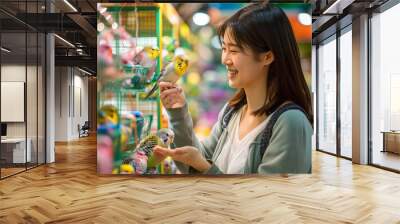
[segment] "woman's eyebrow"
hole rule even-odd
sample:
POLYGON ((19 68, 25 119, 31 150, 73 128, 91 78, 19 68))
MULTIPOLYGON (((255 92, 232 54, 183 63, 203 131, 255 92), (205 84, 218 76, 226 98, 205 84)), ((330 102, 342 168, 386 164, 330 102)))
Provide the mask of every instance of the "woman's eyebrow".
POLYGON ((223 43, 221 44, 230 46, 234 47, 238 47, 238 45, 236 44, 228 43, 224 43, 224 41, 221 42, 223 43))

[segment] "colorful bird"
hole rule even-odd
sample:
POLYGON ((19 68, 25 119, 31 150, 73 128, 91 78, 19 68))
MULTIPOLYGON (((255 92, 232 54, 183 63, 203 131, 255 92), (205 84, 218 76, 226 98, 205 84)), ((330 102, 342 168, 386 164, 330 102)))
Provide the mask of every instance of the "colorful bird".
POLYGON ((145 97, 145 99, 146 99, 152 95, 158 88, 158 83, 162 81, 164 82, 168 82, 175 83, 185 74, 188 68, 189 64, 189 62, 184 55, 176 55, 171 62, 167 63, 165 67, 162 69, 161 73, 153 87, 151 89, 145 97))
POLYGON ((162 174, 175 174, 177 169, 177 168, 174 162, 171 157, 167 157, 161 164, 162 167, 161 168, 162 174))
POLYGON ((142 59, 140 64, 145 67, 147 67, 153 65, 153 61, 155 61, 160 54, 160 50, 156 47, 146 46, 143 48, 143 52, 145 52, 145 54, 141 54, 142 59), (152 61, 142 60, 144 59, 149 59, 152 61))
POLYGON ((145 168, 147 169, 156 167, 158 165, 153 153, 153 148, 157 145, 164 147, 169 147, 173 143, 174 137, 174 132, 170 129, 160 129, 156 134, 152 134, 143 139, 139 144, 131 156, 123 160, 123 163, 128 164, 133 164, 136 170, 136 173, 141 174, 145 168))
POLYGON ((126 164, 131 166, 134 167, 135 171, 135 174, 145 174, 147 171, 147 162, 148 158, 145 153, 146 152, 140 151, 136 151, 131 155, 133 156, 124 159, 122 163, 122 164, 126 164))
POLYGON ((118 123, 119 119, 118 111, 116 107, 112 105, 105 105, 101 107, 98 113, 99 120, 99 124, 103 124, 110 123, 115 125, 118 123))
POLYGON ((168 147, 172 143, 174 138, 174 134, 172 130, 170 129, 165 128, 163 129, 158 130, 156 134, 151 134, 145 138, 141 141, 136 149, 137 151, 141 151, 145 152, 148 157, 152 154, 154 146, 158 145, 164 147, 168 147))
POLYGON ((172 142, 173 142, 174 138, 174 134, 172 130, 170 129, 160 129, 156 134, 156 135, 153 134, 148 136, 144 139, 139 144, 136 150, 145 152, 145 153, 148 158, 148 162, 147 166, 150 167, 154 167, 157 165, 153 154, 153 150, 156 145, 158 145, 164 147, 169 147, 172 142))
POLYGON ((135 171, 134 167, 132 165, 128 164, 121 164, 120 169, 120 174, 133 174, 135 171))

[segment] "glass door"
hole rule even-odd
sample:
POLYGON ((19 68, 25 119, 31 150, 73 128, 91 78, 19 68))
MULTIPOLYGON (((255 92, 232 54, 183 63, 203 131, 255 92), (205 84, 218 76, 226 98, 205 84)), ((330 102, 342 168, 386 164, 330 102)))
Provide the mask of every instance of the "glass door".
POLYGON ((336 36, 334 35, 323 43, 318 46, 318 73, 317 77, 318 83, 318 106, 318 140, 318 149, 329 153, 336 154, 337 142, 336 134, 337 130, 336 115, 336 98, 337 94, 336 85, 336 36))

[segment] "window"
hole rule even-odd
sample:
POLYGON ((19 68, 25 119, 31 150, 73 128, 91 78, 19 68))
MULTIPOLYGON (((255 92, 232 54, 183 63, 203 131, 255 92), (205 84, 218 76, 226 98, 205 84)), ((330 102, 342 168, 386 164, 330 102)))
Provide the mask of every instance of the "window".
POLYGON ((335 35, 325 43, 321 44, 318 49, 318 122, 318 149, 332 153, 336 153, 336 105, 336 42, 335 35))
MULTIPOLYGON (((371 107, 371 117, 372 163, 378 165, 393 169, 400 170, 400 155, 395 153, 387 148, 384 144, 392 144, 384 138, 386 134, 393 135, 392 131, 400 131, 400 102, 399 98, 400 94, 400 64, 398 58, 398 52, 400 52, 400 46, 398 42, 400 34, 394 27, 398 27, 398 23, 400 20, 400 4, 399 4, 379 14, 375 14, 371 19, 371 27, 372 31, 371 44, 371 69, 371 97, 370 101, 371 107)), ((399 149, 400 145, 393 147, 399 149)), ((400 132, 396 138, 400 138, 400 132)))
POLYGON ((342 34, 340 38, 340 151, 342 156, 350 158, 352 157, 352 37, 351 26, 350 29, 342 34))
POLYGON ((316 105, 316 87, 317 89, 316 82, 316 77, 317 71, 316 73, 317 64, 316 59, 317 61, 316 52, 316 47, 314 44, 312 47, 312 67, 311 88, 312 92, 311 92, 313 111, 313 121, 314 119, 313 128, 312 145, 312 149, 315 150, 316 148, 316 124, 317 120, 316 105))

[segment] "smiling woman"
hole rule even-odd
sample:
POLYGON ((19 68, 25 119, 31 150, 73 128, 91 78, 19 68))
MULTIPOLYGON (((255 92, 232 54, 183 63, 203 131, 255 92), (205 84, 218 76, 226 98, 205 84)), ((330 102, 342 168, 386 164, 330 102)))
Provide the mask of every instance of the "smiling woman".
POLYGON ((163 105, 167 108, 175 135, 175 149, 156 148, 155 153, 160 157, 172 156, 182 173, 227 174, 242 174, 257 173, 261 174, 278 173, 311 173, 311 159, 312 111, 310 94, 301 67, 299 53, 293 32, 286 14, 279 8, 266 3, 255 3, 241 9, 223 23, 218 30, 222 47, 222 62, 228 70, 227 74, 230 86, 237 89, 237 93, 233 96, 221 111, 210 136, 202 142, 198 141, 193 131, 193 126, 185 98, 180 87, 174 84, 160 82, 161 98, 163 105))

